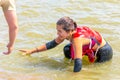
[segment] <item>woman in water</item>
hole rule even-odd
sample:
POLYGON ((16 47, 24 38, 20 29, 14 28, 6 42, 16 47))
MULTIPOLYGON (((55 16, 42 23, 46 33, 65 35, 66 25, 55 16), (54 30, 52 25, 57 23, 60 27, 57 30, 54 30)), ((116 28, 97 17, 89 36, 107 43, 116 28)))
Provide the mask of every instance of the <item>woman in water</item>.
POLYGON ((77 26, 77 25, 71 18, 67 17, 63 17, 61 18, 57 21, 56 26, 58 37, 51 41, 43 45, 36 48, 30 49, 29 50, 23 49, 19 51, 26 53, 24 54, 32 54, 34 53, 43 51, 51 49, 55 47, 59 44, 63 42, 66 39, 70 41, 70 43, 65 46, 64 49, 64 54, 66 58, 73 59, 74 61, 74 70, 72 71, 77 72, 79 72, 81 70, 82 66, 82 57, 85 55, 87 55, 90 62, 104 62, 110 60, 112 58, 113 54, 111 46, 108 44, 98 32, 91 29, 86 26, 77 26))

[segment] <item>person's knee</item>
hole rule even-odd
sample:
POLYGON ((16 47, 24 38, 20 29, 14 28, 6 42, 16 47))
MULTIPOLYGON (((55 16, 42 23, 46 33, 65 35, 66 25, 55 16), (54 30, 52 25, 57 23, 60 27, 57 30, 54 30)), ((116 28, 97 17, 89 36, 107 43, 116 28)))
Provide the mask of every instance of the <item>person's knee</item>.
POLYGON ((113 55, 113 51, 111 47, 111 45, 110 47, 108 43, 107 45, 99 50, 97 54, 97 58, 96 62, 104 62, 109 60, 112 59, 113 55))
POLYGON ((70 53, 71 55, 70 48, 70 44, 69 44, 65 46, 63 50, 64 52, 65 57, 69 59, 71 58, 70 53))

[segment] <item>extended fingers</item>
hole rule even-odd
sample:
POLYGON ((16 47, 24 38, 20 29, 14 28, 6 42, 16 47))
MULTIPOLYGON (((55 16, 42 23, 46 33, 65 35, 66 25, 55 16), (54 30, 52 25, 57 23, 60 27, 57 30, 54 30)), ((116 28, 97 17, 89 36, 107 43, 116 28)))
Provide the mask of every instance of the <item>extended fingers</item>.
POLYGON ((23 49, 21 49, 18 51, 23 52, 22 55, 26 55, 30 56, 30 54, 29 50, 23 49))
POLYGON ((18 50, 22 52, 27 52, 27 50, 23 49, 18 50))

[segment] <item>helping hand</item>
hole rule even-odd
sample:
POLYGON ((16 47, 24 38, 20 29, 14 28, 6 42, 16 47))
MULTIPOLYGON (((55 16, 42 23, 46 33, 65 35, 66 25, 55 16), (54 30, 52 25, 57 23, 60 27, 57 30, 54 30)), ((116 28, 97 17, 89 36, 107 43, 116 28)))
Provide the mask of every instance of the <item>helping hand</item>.
POLYGON ((22 55, 29 55, 33 52, 31 50, 23 49, 22 49, 18 51, 23 52, 22 55))

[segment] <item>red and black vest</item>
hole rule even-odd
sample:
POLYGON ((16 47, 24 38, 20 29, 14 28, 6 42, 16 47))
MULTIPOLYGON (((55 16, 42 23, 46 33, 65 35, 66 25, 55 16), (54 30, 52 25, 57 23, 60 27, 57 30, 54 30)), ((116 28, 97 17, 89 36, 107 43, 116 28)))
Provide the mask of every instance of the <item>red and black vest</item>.
MULTIPOLYGON (((101 36, 98 32, 91 29, 86 26, 79 26, 78 28, 77 26, 76 33, 73 34, 73 38, 78 38, 79 37, 91 39, 91 43, 92 45, 90 49, 90 46, 89 48, 90 44, 86 45, 84 45, 82 51, 83 49, 83 51, 82 55, 85 56, 83 55, 88 55, 89 60, 90 62, 94 62, 95 58, 94 53, 95 52, 92 48, 95 44, 96 42, 99 46, 100 45, 102 41, 102 37, 101 36)), ((72 59, 74 59, 74 55, 73 46, 71 46, 71 55, 72 59)))

